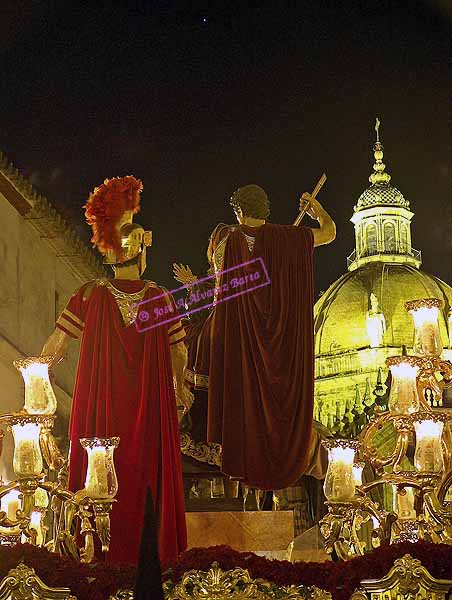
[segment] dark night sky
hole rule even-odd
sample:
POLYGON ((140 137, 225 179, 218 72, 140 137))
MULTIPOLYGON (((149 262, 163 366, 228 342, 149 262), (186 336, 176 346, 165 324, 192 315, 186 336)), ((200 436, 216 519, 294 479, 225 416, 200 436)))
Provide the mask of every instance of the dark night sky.
POLYGON ((393 182, 410 201, 416 214, 413 226, 413 245, 424 252, 424 268, 451 283, 452 233, 452 14, 447 2, 366 0, 296 2, 87 2, 2 0, 0 11, 0 148, 88 239, 81 208, 90 190, 107 177, 132 173, 145 181, 140 222, 155 231, 147 276, 171 287, 171 264, 175 259, 191 264, 198 274, 204 270, 207 238, 218 221, 233 221, 227 198, 239 186, 256 181, 270 193, 273 222, 288 223, 296 218, 299 194, 311 190, 323 170, 329 177, 320 199, 338 223, 336 244, 316 250, 317 289, 324 289, 345 270, 345 258, 353 248, 352 207, 367 184, 371 168, 375 115, 381 117, 385 160, 393 182))

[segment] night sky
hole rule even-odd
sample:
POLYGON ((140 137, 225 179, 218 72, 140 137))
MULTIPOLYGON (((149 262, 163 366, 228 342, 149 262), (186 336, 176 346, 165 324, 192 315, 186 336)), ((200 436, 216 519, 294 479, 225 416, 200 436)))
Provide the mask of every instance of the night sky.
POLYGON ((272 203, 271 222, 291 223, 298 214, 298 199, 303 191, 310 191, 324 170, 329 179, 319 198, 338 224, 336 243, 316 250, 317 291, 323 290, 346 270, 345 261, 354 246, 351 212, 371 173, 375 116, 380 116, 386 167, 416 213, 413 224, 413 247, 423 250, 424 268, 452 284, 452 10, 444 3, 412 0, 280 2, 87 2, 2 0, 0 10, 0 148, 49 200, 75 224, 78 234, 90 239, 81 208, 91 189, 108 177, 131 174, 143 179, 142 211, 137 220, 155 232, 146 277, 172 287, 171 264, 175 260, 190 264, 199 275, 206 269, 205 251, 209 234, 219 221, 234 222, 228 199, 236 187, 255 182, 267 189, 272 203))

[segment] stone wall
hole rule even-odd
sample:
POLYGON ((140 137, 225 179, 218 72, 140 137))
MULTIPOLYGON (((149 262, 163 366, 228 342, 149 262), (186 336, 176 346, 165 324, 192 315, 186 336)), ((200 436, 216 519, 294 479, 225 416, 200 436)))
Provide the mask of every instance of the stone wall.
MULTIPOLYGON (((53 330, 56 318, 72 294, 86 279, 86 272, 78 274, 77 269, 69 268, 67 256, 61 257, 46 237, 41 234, 34 221, 21 214, 4 194, 0 193, 0 399, 0 414, 19 410, 23 405, 23 380, 12 364, 12 359, 39 354, 44 343, 53 330)), ((54 387, 58 402, 58 416, 55 432, 56 436, 64 439, 68 424, 71 399, 77 363, 79 342, 74 341, 66 357, 54 370, 56 380, 54 387)), ((4 451, 0 459, 0 474, 5 480, 14 476, 10 470, 12 442, 8 433, 5 440, 4 451)), ((93 271, 92 279, 97 275, 93 271)))

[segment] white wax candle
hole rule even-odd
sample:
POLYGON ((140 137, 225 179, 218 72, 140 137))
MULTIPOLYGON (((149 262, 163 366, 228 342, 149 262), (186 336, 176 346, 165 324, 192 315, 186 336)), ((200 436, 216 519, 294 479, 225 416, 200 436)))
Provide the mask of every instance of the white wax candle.
POLYGON ((15 490, 12 490, 2 497, 1 504, 1 510, 7 513, 7 518, 13 521, 17 520, 16 512, 20 509, 19 491, 15 490))
POLYGON ((92 448, 89 453, 89 462, 87 475, 87 479, 85 487, 89 494, 93 496, 93 497, 104 498, 108 496, 108 477, 106 459, 106 450, 103 448, 92 448))
POLYGON ((37 534, 36 545, 41 546, 43 542, 42 520, 42 513, 38 511, 33 511, 30 518, 30 527, 36 530, 37 534))

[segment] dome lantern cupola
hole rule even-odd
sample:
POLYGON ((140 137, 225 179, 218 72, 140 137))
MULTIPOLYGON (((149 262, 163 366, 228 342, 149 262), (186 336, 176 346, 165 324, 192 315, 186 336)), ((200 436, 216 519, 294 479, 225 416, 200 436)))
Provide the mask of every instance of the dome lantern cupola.
POLYGON ((354 213, 351 219, 355 227, 356 246, 354 251, 347 259, 348 270, 353 270, 367 263, 377 261, 393 263, 405 263, 419 268, 421 264, 421 253, 411 247, 411 220, 414 215, 410 210, 410 204, 399 190, 390 184, 391 176, 386 170, 386 166, 383 161, 383 147, 379 136, 380 122, 377 117, 375 126, 376 140, 373 147, 375 161, 372 172, 369 178, 370 186, 361 194, 354 209, 354 213))

